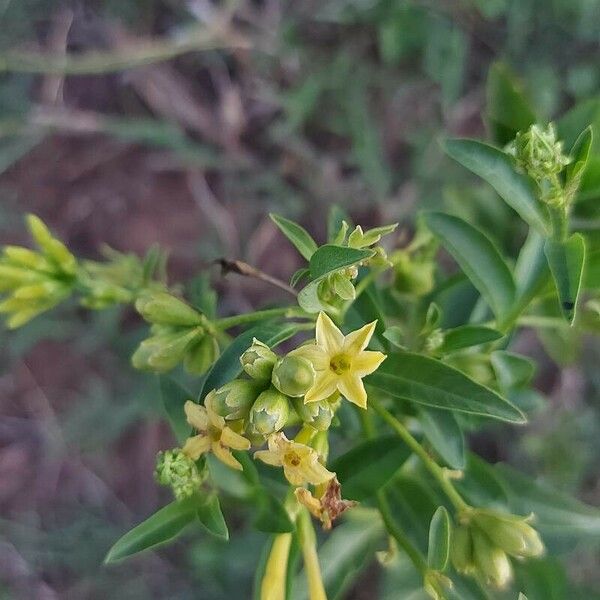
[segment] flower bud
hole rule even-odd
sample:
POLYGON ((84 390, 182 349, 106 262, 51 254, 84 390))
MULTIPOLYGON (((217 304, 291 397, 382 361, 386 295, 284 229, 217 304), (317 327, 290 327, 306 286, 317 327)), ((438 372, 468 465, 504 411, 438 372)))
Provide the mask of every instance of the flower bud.
POLYGON ((349 275, 341 272, 336 272, 329 276, 329 283, 335 294, 343 300, 353 300, 356 296, 356 292, 349 275))
POLYGON ((37 252, 35 252, 27 248, 16 246, 5 246, 3 249, 4 258, 6 262, 18 267, 49 272, 52 271, 52 266, 47 259, 37 252))
POLYGON ((188 331, 178 332, 159 333, 143 341, 135 352, 132 358, 132 363, 135 368, 143 370, 152 370, 160 372, 164 372, 170 370, 183 360, 186 350, 189 345, 199 334, 197 330, 193 329, 188 331))
POLYGON ((193 308, 181 300, 170 294, 165 292, 155 292, 146 294, 138 299, 135 304, 136 309, 145 320, 151 323, 166 325, 187 326, 196 326, 201 324, 203 320, 201 314, 193 308))
POLYGON ((260 384, 252 380, 238 379, 226 384, 214 392, 213 398, 211 402, 211 408, 218 414, 228 420, 234 420, 246 417, 256 400, 261 388, 260 384))
POLYGON ((277 360, 277 355, 264 343, 254 338, 251 346, 241 355, 240 360, 242 367, 247 374, 254 379, 267 382, 271 379, 273 368, 277 360))
POLYGON ((314 383, 316 375, 315 370, 311 362, 301 356, 287 355, 276 363, 272 373, 272 383, 279 391, 288 396, 295 397, 301 397, 311 388, 314 383))
POLYGON ((541 555, 545 549, 537 531, 527 523, 527 518, 499 513, 492 511, 480 509, 473 514, 473 521, 480 529, 484 531, 493 543, 508 554, 517 557, 533 557, 541 555))
POLYGON ((272 387, 259 395, 251 409, 249 419, 252 426, 257 433, 265 436, 280 430, 284 427, 289 415, 289 402, 287 397, 276 389, 272 387))
POLYGON ((450 551, 450 558, 455 569, 460 573, 466 574, 471 573, 476 569, 473 560, 473 545, 470 528, 463 525, 459 525, 453 530, 452 541, 450 551))
POLYGON ((499 588, 506 587, 512 576, 512 568, 506 552, 493 544, 485 534, 477 528, 473 528, 472 531, 474 562, 479 572, 486 581, 499 588))
POLYGON ((420 296, 428 294, 434 288, 434 276, 435 266, 432 261, 414 260, 406 251, 399 251, 392 256, 395 267, 395 278, 394 285, 397 290, 403 293, 408 293, 420 296))
POLYGON ((181 449, 174 449, 158 453, 155 471, 155 478, 158 483, 162 485, 170 486, 176 498, 180 500, 190 497, 199 489, 206 477, 206 473, 199 470, 195 462, 183 453, 181 449))
POLYGON ((197 342, 193 344, 186 351, 184 359, 184 366, 187 372, 191 374, 200 375, 206 372, 211 365, 215 362, 218 357, 220 352, 218 344, 215 338, 210 335, 206 335, 197 342))
POLYGON ((43 222, 36 215, 30 214, 26 217, 27 224, 31 234, 41 251, 50 259, 65 273, 70 274, 74 274, 76 269, 76 260, 72 253, 68 250, 64 244, 54 237, 43 222))
POLYGON ((304 423, 310 425, 315 429, 319 431, 326 431, 330 427, 334 414, 331 404, 326 400, 306 404, 299 398, 295 398, 293 402, 294 408, 304 423))

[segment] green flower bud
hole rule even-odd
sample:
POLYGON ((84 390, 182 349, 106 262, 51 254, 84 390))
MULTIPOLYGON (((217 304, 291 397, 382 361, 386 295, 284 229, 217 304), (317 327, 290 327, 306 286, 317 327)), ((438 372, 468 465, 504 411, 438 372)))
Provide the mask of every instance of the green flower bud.
POLYGON ((480 529, 484 531, 492 542, 508 554, 517 557, 535 557, 541 555, 545 549, 537 531, 529 525, 526 518, 480 509, 473 514, 473 521, 480 529))
POLYGON ((411 258, 410 254, 404 251, 398 251, 392 256, 395 272, 395 278, 394 285, 397 290, 403 293, 407 293, 422 296, 427 294, 433 289, 435 282, 434 275, 435 269, 435 265, 433 261, 416 260, 411 258))
POLYGON ((470 528, 463 525, 458 525, 453 532, 450 553, 450 558, 455 569, 460 573, 466 574, 471 573, 476 569, 473 560, 473 545, 470 528))
POLYGON ((138 299, 135 304, 136 309, 145 320, 151 323, 166 325, 187 326, 187 327, 200 325, 203 321, 202 314, 181 300, 168 293, 159 291, 146 294, 138 299))
POLYGON ((571 160, 563 151, 563 143, 557 140, 554 125, 550 124, 545 128, 534 123, 527 131, 518 133, 514 141, 508 146, 508 152, 514 156, 518 166, 535 180, 539 182, 543 179, 557 175, 571 160))
POLYGON ((76 267, 76 259, 63 243, 53 237, 51 233, 43 222, 36 215, 30 214, 26 218, 27 224, 31 234, 41 251, 59 267, 63 272, 71 275, 75 273, 76 267))
POLYGON ((289 415, 289 402, 287 397, 276 389, 272 387, 259 395, 251 409, 250 414, 249 421, 255 432, 265 436, 280 430, 284 427, 289 415))
POLYGON ((214 337, 210 335, 205 335, 202 339, 197 342, 192 344, 186 352, 184 359, 184 366, 187 372, 191 374, 200 375, 206 372, 211 365, 215 362, 219 355, 220 351, 218 343, 214 337))
POLYGON ((299 398, 295 398, 293 402, 294 408, 304 423, 311 425, 315 429, 319 431, 325 431, 329 429, 334 415, 334 411, 332 406, 326 399, 318 402, 311 402, 306 404, 299 398))
POLYGON ((228 420, 233 420, 245 418, 256 401, 261 389, 261 384, 253 380, 237 379, 226 384, 214 392, 211 408, 218 414, 228 420))
POLYGON ((30 269, 49 272, 53 270, 52 266, 47 259, 40 254, 27 248, 15 246, 5 246, 3 250, 5 260, 9 263, 15 266, 30 269))
POLYGON ((484 579, 496 587, 501 588, 506 587, 512 576, 512 568, 506 552, 493 544, 485 534, 477 528, 473 528, 472 531, 474 562, 479 572, 484 579))
POLYGON ((264 343, 254 338, 251 346, 241 355, 240 360, 242 367, 247 374, 254 379, 267 382, 271 379, 273 368, 277 360, 277 355, 264 343))
POLYGON ((174 449, 158 453, 155 471, 155 479, 159 484, 171 487, 176 499, 181 500, 189 497, 196 493, 206 478, 206 472, 200 472, 195 462, 183 453, 181 449, 174 449))
POLYGON ((147 339, 142 342, 132 357, 132 364, 135 368, 143 370, 153 370, 159 372, 164 372, 172 369, 183 360, 187 348, 198 335, 202 335, 202 331, 198 332, 195 328, 187 331, 177 332, 160 333, 147 339))
POLYGON ((347 301, 352 300, 356 297, 356 292, 350 276, 347 273, 337 272, 329 276, 329 284, 334 293, 342 299, 347 301))
POLYGON ((314 384, 316 373, 312 363, 303 357, 290 354, 279 360, 275 365, 272 372, 272 383, 279 391, 288 396, 295 397, 303 396, 314 384))

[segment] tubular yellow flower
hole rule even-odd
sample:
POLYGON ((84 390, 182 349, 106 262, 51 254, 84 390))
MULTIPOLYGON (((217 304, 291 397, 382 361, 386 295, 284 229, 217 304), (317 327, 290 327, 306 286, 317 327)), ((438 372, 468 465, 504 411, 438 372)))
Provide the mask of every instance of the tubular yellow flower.
POLYGON ((284 533, 276 536, 271 549, 261 584, 260 600, 284 600, 286 595, 286 589, 287 567, 292 538, 292 533, 284 533))
POLYGON ((335 474, 329 471, 319 462, 317 452, 308 446, 288 440, 281 431, 270 436, 268 440, 268 450, 254 452, 255 457, 272 466, 283 467, 285 476, 292 485, 300 486, 306 483, 318 485, 329 481, 335 474))
POLYGON ((387 356, 381 352, 365 350, 374 332, 376 320, 345 336, 325 313, 321 312, 317 318, 315 343, 302 346, 293 352, 308 359, 314 366, 316 373, 315 382, 306 394, 304 399, 305 403, 320 401, 330 396, 337 390, 348 400, 362 408, 366 408, 368 398, 361 378, 374 372, 387 356))
POLYGON ((198 434, 189 438, 182 449, 183 453, 196 461, 204 453, 211 451, 223 463, 237 470, 242 470, 242 466, 233 455, 231 450, 249 450, 251 442, 226 425, 225 419, 212 410, 211 404, 214 392, 212 392, 205 398, 205 407, 190 401, 185 402, 184 408, 188 423, 197 430, 198 434))

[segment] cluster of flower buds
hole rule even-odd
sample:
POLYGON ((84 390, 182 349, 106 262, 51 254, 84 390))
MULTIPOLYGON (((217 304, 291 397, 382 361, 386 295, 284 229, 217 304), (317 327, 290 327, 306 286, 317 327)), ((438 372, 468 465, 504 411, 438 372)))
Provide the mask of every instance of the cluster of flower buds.
POLYGON ((332 242, 335 245, 339 245, 357 249, 366 249, 370 247, 373 251, 373 255, 360 264, 351 266, 334 272, 325 277, 319 284, 317 292, 320 301, 327 306, 335 306, 340 303, 353 300, 356 294, 353 282, 358 277, 358 267, 362 265, 381 268, 391 266, 384 249, 380 246, 374 246, 380 241, 382 237, 391 233, 396 229, 397 224, 374 228, 364 232, 362 228, 358 226, 348 234, 349 227, 346 221, 342 221, 340 229, 332 242))
POLYGON ((38 248, 37 252, 23 247, 13 246, 4 246, 0 262, 0 293, 10 295, 0 303, 0 312, 9 314, 6 325, 10 328, 18 328, 39 314, 52 308, 71 294, 77 279, 76 274, 78 267, 76 259, 61 241, 55 238, 41 220, 33 215, 27 215, 28 228, 38 248))
POLYGON ((132 357, 133 366, 138 369, 162 372, 170 370, 182 362, 189 373, 202 374, 210 367, 219 355, 219 349, 211 324, 203 314, 173 295, 163 291, 150 291, 137 298, 135 305, 137 311, 146 321, 152 324, 150 337, 142 341, 132 357))
POLYGON ((195 461, 181 449, 174 449, 158 453, 155 473, 155 478, 158 483, 162 485, 169 486, 172 490, 176 499, 181 500, 190 497, 197 492, 207 476, 207 471, 204 466, 199 467, 196 461, 195 461))
POLYGON ((454 532, 451 550, 451 556, 454 567, 461 573, 479 576, 486 582, 499 588, 506 586, 512 578, 512 568, 509 557, 520 558, 528 558, 540 556, 544 551, 544 546, 537 531, 530 524, 533 516, 523 517, 488 509, 470 508, 459 515, 459 524, 454 532))

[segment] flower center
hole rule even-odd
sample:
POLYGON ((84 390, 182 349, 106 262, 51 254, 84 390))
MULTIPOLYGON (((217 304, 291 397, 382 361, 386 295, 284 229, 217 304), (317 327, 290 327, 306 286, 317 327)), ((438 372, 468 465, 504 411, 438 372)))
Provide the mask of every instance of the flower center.
POLYGON ((298 467, 301 463, 301 458, 296 452, 292 451, 287 453, 286 453, 284 458, 285 458, 286 465, 287 464, 294 467, 298 467))
POLYGON ((351 357, 345 354, 339 354, 334 356, 330 360, 330 369, 339 376, 351 369, 351 357))

